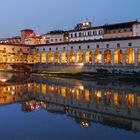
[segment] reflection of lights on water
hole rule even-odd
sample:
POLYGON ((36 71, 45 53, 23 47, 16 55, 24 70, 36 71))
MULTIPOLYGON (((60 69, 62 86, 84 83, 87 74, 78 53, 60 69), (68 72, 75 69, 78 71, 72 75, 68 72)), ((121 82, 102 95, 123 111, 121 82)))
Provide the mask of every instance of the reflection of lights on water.
POLYGON ((54 89, 54 87, 52 87, 52 92, 54 89))
POLYGON ((3 90, 4 91, 6 91, 5 87, 3 90))
POLYGON ((84 87, 83 86, 79 86, 79 89, 84 90, 84 87))
POLYGON ((10 91, 10 87, 8 87, 8 91, 10 91))
POLYGON ((13 90, 15 90, 15 87, 13 85, 13 90))
POLYGON ((89 123, 87 122, 82 122, 82 126, 88 127, 89 125, 89 123))
POLYGON ((77 65, 84 66, 84 63, 81 63, 77 65))
POLYGON ((76 91, 73 89, 72 92, 73 93, 76 91))
POLYGON ((101 93, 99 92, 95 95, 97 95, 97 97, 101 97, 101 93))
POLYGON ((0 79, 1 82, 6 82, 8 80, 6 79, 0 79))
POLYGON ((16 92, 12 91, 12 95, 16 94, 14 93, 16 92))

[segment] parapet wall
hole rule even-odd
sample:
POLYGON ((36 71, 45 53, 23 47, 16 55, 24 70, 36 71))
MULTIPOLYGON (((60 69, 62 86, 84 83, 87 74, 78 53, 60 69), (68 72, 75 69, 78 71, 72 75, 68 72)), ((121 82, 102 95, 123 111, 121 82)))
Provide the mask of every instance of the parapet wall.
POLYGON ((71 65, 73 64, 69 65, 65 64, 66 65, 62 64, 36 64, 35 66, 34 64, 33 71, 49 72, 65 72, 63 73, 71 72, 69 73, 74 72, 72 73, 79 72, 92 72, 105 71, 110 72, 125 73, 140 72, 140 66, 119 66, 103 65, 71 65))

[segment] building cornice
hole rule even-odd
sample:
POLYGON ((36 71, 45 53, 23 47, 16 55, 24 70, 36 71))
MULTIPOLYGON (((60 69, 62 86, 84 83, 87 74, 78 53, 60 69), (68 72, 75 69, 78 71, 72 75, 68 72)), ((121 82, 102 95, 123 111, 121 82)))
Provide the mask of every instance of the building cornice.
POLYGON ((62 45, 77 44, 90 43, 94 43, 98 42, 96 43, 100 42, 115 41, 131 40, 136 40, 140 39, 140 36, 135 36, 137 37, 130 37, 116 38, 103 39, 89 40, 79 41, 67 42, 57 43, 47 44, 33 45, 35 47, 52 46, 57 45, 62 45))

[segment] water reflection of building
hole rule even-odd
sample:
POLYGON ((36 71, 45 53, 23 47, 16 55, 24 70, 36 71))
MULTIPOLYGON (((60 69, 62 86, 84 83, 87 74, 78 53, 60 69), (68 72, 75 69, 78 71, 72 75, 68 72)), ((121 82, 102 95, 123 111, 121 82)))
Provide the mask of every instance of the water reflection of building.
POLYGON ((0 86, 0 105, 18 102, 22 102, 22 110, 28 112, 33 111, 37 109, 44 109, 50 112, 55 113, 61 113, 59 114, 65 113, 69 116, 74 118, 76 122, 86 127, 90 126, 92 122, 102 123, 103 124, 120 128, 132 130, 136 131, 140 131, 140 97, 139 90, 140 92, 140 87, 135 85, 135 86, 120 85, 116 83, 109 83, 103 84, 105 83, 91 82, 84 82, 73 80, 52 79, 51 78, 44 79, 37 77, 28 82, 23 84, 16 84, 6 85, 0 86))

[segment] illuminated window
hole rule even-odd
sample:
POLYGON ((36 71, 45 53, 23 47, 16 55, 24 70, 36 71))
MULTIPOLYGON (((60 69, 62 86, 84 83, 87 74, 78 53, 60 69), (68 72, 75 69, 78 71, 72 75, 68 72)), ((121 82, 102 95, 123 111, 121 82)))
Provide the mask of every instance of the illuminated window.
POLYGON ((58 51, 54 53, 55 63, 60 63, 60 53, 58 51))
POLYGON ((115 49, 114 56, 114 63, 117 64, 122 64, 123 60, 123 54, 121 49, 117 49, 116 51, 115 49))
POLYGON ((126 50, 126 64, 134 64, 134 60, 135 54, 134 53, 134 49, 130 48, 126 50))
POLYGON ((77 63, 82 63, 83 61, 83 54, 82 50, 79 50, 77 53, 77 63))
POLYGON ((100 50, 96 50, 94 53, 94 63, 97 64, 101 64, 102 62, 102 55, 100 50))
POLYGON ((138 62, 140 65, 140 48, 138 51, 138 62))
POLYGON ((88 50, 87 50, 85 54, 85 62, 88 63, 92 63, 92 51, 88 50))
POLYGON ((50 50, 50 52, 48 52, 48 63, 53 63, 54 57, 53 59, 53 54, 50 50))
POLYGON ((46 63, 46 53, 44 51, 42 54, 42 63, 46 63))
POLYGON ((40 56, 41 58, 40 53, 36 53, 35 56, 34 60, 36 63, 40 63, 40 56))
POLYGON ((74 63, 75 61, 75 52, 74 51, 70 51, 69 56, 69 61, 70 63, 74 63))
POLYGON ((67 52, 65 51, 61 53, 61 63, 67 63, 67 52))
POLYGON ((112 57, 111 50, 107 49, 104 53, 104 59, 106 64, 110 64, 112 61, 112 57))

